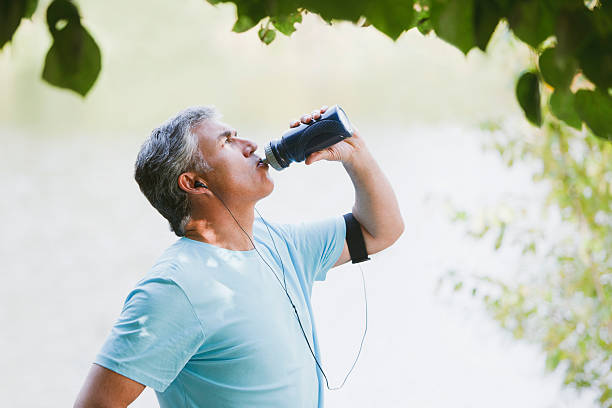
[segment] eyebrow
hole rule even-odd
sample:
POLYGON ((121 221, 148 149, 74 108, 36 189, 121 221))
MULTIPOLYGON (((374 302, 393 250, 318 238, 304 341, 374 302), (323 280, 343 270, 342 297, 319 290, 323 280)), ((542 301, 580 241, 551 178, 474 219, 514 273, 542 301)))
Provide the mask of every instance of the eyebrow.
POLYGON ((226 137, 232 136, 232 130, 225 130, 225 131, 218 135, 217 140, 219 140, 223 138, 228 138, 226 137))

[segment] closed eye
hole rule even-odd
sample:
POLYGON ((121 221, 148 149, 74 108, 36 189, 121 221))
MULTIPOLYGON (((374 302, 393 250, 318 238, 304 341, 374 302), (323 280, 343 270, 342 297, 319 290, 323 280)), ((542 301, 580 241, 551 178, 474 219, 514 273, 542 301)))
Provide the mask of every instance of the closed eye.
POLYGON ((237 133, 234 129, 234 136, 232 136, 232 131, 228 130, 227 130, 219 134, 219 135, 217 139, 218 143, 222 143, 222 145, 233 142, 237 134, 237 133))

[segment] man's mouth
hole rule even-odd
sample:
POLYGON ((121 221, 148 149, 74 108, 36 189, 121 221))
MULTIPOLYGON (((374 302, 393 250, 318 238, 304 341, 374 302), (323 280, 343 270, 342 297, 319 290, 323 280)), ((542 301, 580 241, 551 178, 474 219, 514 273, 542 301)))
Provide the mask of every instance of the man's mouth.
POLYGON ((260 158, 257 163, 256 166, 259 167, 266 167, 267 169, 268 165, 265 163, 264 163, 263 159, 260 158))

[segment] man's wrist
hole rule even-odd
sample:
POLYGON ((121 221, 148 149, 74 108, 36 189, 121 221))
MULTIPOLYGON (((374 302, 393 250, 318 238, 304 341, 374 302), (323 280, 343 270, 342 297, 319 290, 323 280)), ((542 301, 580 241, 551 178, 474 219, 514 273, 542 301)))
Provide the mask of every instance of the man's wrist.
POLYGON ((346 159, 342 161, 342 163, 346 170, 349 171, 361 166, 366 165, 372 161, 373 157, 365 146, 362 146, 358 149, 354 150, 352 154, 346 159))

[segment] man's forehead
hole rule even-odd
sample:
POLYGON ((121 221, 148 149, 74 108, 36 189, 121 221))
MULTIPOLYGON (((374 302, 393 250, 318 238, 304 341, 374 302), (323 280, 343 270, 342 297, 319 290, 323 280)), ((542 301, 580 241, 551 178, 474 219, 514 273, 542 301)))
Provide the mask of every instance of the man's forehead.
POLYGON ((227 137, 235 132, 234 128, 216 119, 207 119, 202 122, 195 128, 195 132, 197 133, 200 140, 204 141, 214 142, 220 138, 227 137))

